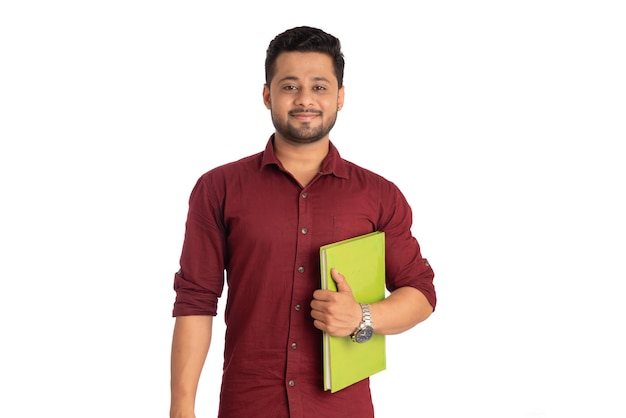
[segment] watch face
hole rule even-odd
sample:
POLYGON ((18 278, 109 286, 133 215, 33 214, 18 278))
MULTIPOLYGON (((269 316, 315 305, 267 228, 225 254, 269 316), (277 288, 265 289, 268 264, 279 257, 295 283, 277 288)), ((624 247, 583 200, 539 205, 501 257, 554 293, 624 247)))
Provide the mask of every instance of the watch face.
POLYGON ((356 332, 355 339, 357 343, 363 343, 369 340, 373 335, 373 328, 368 326, 367 326, 356 332))

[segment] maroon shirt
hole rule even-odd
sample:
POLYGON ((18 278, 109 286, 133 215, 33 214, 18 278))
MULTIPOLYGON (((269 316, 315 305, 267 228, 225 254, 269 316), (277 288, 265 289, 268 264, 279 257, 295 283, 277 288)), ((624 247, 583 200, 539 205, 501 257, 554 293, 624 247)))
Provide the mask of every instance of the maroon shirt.
POLYGON ((175 276, 174 287, 177 294, 172 315, 216 315, 218 299, 223 291, 225 270, 228 284, 228 300, 225 310, 226 331, 220 409, 220 418, 261 417, 355 417, 362 418, 374 416, 368 379, 333 394, 323 391, 322 370, 322 333, 313 326, 309 305, 314 291, 320 287, 319 246, 374 231, 384 231, 386 236, 386 279, 389 292, 407 285, 422 291, 434 308, 436 301, 432 269, 421 255, 419 244, 411 234, 412 212, 404 197, 395 185, 378 175, 342 159, 332 143, 319 175, 304 188, 283 168, 273 152, 273 138, 269 139, 265 151, 209 171, 200 178, 191 193, 185 237, 180 262, 181 269, 175 276))

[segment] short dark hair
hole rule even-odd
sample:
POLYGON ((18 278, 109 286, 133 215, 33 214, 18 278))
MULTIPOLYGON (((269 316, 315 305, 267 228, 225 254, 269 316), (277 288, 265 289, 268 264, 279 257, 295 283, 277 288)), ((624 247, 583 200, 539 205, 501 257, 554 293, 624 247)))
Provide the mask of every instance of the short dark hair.
POLYGON ((266 53, 265 68, 265 75, 266 83, 269 87, 270 82, 276 71, 275 67, 278 56, 283 52, 317 52, 329 55, 333 59, 334 70, 338 83, 340 89, 343 84, 343 79, 345 62, 339 39, 319 29, 307 26, 300 26, 288 30, 276 36, 270 43, 266 53))

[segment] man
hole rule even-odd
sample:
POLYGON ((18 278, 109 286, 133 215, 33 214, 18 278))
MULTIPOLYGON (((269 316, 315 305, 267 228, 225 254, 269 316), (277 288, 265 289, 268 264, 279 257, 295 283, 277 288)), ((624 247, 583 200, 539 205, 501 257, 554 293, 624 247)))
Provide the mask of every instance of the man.
POLYGON ((173 281, 176 292, 173 314, 176 318, 173 336, 171 367, 171 418, 194 417, 194 405, 198 382, 211 340, 212 321, 224 286, 224 270, 229 284, 225 314, 226 330, 219 416, 224 418, 261 417, 370 417, 374 415, 368 378, 333 394, 322 389, 322 330, 334 336, 351 336, 362 323, 365 315, 341 272, 331 271, 339 292, 320 290, 319 246, 374 231, 385 231, 387 287, 390 293, 386 300, 369 305, 374 332, 387 335, 404 332, 429 317, 435 306, 434 273, 420 251, 419 244, 411 234, 411 209, 396 186, 382 177, 342 159, 328 136, 344 103, 343 71, 344 60, 338 39, 316 28, 296 27, 277 36, 269 45, 265 62, 266 82, 263 89, 263 101, 270 111, 275 130, 263 152, 214 169, 201 176, 191 194, 180 268, 173 281))

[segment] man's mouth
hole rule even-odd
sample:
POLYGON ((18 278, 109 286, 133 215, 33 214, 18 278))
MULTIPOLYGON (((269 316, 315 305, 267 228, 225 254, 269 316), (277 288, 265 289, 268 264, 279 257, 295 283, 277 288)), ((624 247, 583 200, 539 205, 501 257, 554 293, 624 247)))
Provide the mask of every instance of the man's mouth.
POLYGON ((309 121, 313 119, 322 114, 322 112, 318 110, 312 110, 299 109, 295 110, 289 111, 289 116, 301 121, 309 121))

